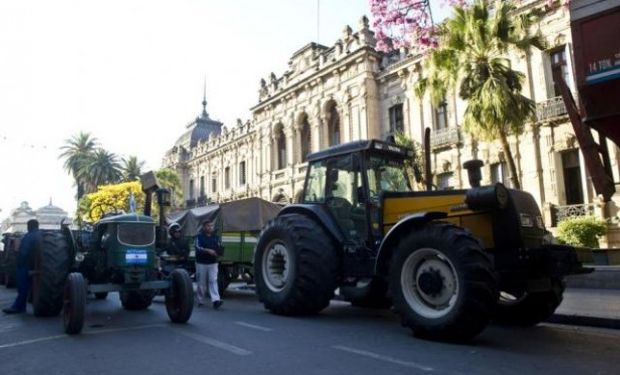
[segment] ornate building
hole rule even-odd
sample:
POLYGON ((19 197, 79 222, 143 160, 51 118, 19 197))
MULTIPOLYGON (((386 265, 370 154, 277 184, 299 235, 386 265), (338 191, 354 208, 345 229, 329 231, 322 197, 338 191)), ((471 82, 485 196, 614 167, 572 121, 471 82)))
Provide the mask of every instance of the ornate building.
POLYGON ((9 232, 21 232, 25 233, 27 230, 27 222, 32 219, 38 219, 40 229, 60 229, 61 220, 66 219, 70 222, 67 212, 59 207, 53 205, 50 198, 50 203, 36 210, 33 210, 26 201, 22 202, 19 207, 11 211, 11 215, 0 224, 0 233, 9 232))
MULTIPOLYGON (((424 73, 421 67, 421 56, 402 50, 387 55, 376 51, 373 31, 369 29, 368 18, 362 17, 356 31, 347 25, 342 35, 331 47, 310 43, 294 53, 288 63, 288 68, 280 77, 273 74, 260 81, 258 102, 252 109, 252 118, 220 132, 215 130, 196 136, 196 143, 186 142, 187 132, 164 157, 164 165, 175 168, 181 176, 185 195, 193 205, 198 200, 224 201, 252 196, 283 203, 295 201, 301 191, 306 169, 305 155, 332 145, 363 138, 381 138, 400 130, 422 144, 424 128, 432 128, 431 159, 435 185, 441 189, 467 187, 467 176, 461 164, 472 158, 484 160, 483 183, 502 182, 509 184, 504 156, 499 142, 477 142, 460 129, 465 104, 453 91, 440 106, 432 106, 429 96, 421 99, 415 97, 413 85, 424 73)), ((566 215, 593 213, 606 217, 616 217, 615 204, 604 206, 597 202, 562 100, 552 78, 552 71, 559 70, 575 94, 569 12, 565 7, 547 8, 544 0, 525 0, 521 9, 541 8, 546 12, 540 26, 549 47, 546 51, 532 50, 528 55, 509 55, 513 67, 527 75, 523 92, 537 103, 536 120, 527 125, 523 134, 510 140, 523 189, 529 191, 544 209, 546 225, 552 227, 566 215)), ((618 179, 618 153, 615 145, 610 145, 614 178, 618 179)))

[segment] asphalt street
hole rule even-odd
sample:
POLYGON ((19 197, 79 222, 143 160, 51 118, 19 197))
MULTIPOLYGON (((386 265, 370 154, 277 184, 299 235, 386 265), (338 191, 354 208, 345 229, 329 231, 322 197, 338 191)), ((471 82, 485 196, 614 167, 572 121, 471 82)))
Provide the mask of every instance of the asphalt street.
MULTIPOLYGON (((273 315, 266 311, 250 290, 233 289, 228 292, 224 306, 218 311, 205 307, 196 308, 188 325, 177 325, 169 322, 162 297, 158 297, 149 310, 136 312, 122 310, 117 294, 112 294, 104 301, 89 299, 85 329, 81 335, 69 336, 63 334, 60 318, 34 318, 31 314, 12 316, 0 315, 0 375, 20 374, 184 374, 218 375, 231 374, 354 374, 359 375, 374 374, 617 374, 620 345, 620 331, 548 324, 526 329, 492 325, 468 345, 449 344, 418 339, 400 325, 396 316, 390 311, 355 308, 344 302, 336 301, 318 317, 290 318, 273 315)), ((10 304, 15 292, 0 287, 0 306, 10 304)))

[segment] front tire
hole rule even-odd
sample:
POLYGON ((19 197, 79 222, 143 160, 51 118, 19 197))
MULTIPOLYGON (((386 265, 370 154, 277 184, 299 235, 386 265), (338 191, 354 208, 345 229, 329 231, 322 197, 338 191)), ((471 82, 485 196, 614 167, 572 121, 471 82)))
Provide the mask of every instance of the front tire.
POLYGON ((500 296, 496 314, 496 320, 501 323, 511 325, 527 327, 528 326, 533 326, 550 318, 563 300, 564 284, 562 280, 556 278, 552 280, 552 289, 545 292, 529 293, 525 292, 515 295, 502 292, 500 296))
POLYGON ((328 306, 336 288, 339 262, 334 245, 325 229, 313 219, 305 215, 292 213, 279 216, 266 225, 261 234, 256 248, 254 260, 256 286, 259 299, 267 309, 276 314, 292 316, 297 315, 316 314, 328 306))
POLYGON ((479 334, 487 325, 492 315, 497 299, 497 282, 490 259, 484 252, 479 242, 467 231, 462 228, 447 223, 430 223, 425 226, 406 234, 396 248, 392 259, 390 273, 390 287, 395 308, 401 317, 403 325, 412 329, 417 336, 436 340, 455 341, 465 341, 479 334))
POLYGON ((194 297, 191 278, 185 269, 175 269, 170 276, 170 288, 165 295, 165 302, 168 315, 171 321, 175 323, 185 323, 188 321, 192 314, 194 302, 194 297))
POLYGON ((86 283, 81 273, 73 272, 67 276, 63 297, 63 322, 65 333, 70 334, 77 334, 81 332, 84 324, 86 300, 86 283))
POLYGON ((57 316, 60 312, 63 306, 63 292, 69 271, 70 265, 70 261, 69 256, 70 252, 68 244, 65 237, 59 232, 42 232, 42 246, 40 246, 35 255, 35 273, 32 284, 32 303, 35 316, 41 317, 50 316, 57 316))

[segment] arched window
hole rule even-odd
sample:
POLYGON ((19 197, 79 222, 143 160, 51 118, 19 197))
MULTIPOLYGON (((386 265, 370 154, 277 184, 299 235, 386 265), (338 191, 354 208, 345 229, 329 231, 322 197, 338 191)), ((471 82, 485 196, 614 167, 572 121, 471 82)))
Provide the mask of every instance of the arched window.
POLYGON ((285 168, 286 164, 286 139, 281 125, 278 126, 276 133, 276 169, 281 169, 285 168))
POLYGON ((328 138, 329 146, 339 145, 341 141, 340 124, 339 115, 335 103, 330 106, 328 113, 328 138))
POLYGON ((305 116, 302 122, 300 134, 300 139, 301 161, 305 163, 307 156, 310 152, 311 148, 311 136, 310 127, 307 116, 305 116))

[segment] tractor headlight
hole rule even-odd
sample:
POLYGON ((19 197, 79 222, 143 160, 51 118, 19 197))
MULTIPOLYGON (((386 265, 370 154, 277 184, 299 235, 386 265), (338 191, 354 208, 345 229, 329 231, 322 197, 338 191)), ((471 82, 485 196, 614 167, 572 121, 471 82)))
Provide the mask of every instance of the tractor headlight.
POLYGON ((75 261, 78 262, 82 262, 85 258, 84 254, 80 252, 79 252, 75 254, 75 261))
POLYGON ((507 207, 509 202, 509 193, 505 186, 499 183, 494 185, 474 188, 468 190, 466 194, 465 202, 470 209, 476 210, 503 209, 507 207))

